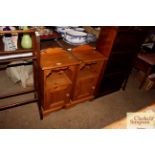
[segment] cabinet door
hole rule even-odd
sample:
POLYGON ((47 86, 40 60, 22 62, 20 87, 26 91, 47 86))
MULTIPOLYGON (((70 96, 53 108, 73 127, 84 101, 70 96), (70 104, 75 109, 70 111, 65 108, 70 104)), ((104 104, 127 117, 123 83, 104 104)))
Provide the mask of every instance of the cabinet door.
POLYGON ((94 78, 90 78, 88 79, 82 80, 78 80, 76 84, 74 96, 74 100, 76 99, 80 99, 86 97, 93 96, 96 84, 96 79, 94 78))
POLYGON ((56 87, 54 91, 49 88, 46 89, 46 105, 45 103, 46 108, 54 108, 59 106, 62 107, 67 103, 70 101, 70 85, 67 85, 62 88, 61 86, 56 87))
POLYGON ((45 84, 45 94, 44 109, 46 109, 58 107, 62 107, 67 103, 70 101, 70 95, 71 87, 72 83, 65 73, 66 72, 60 71, 62 72, 54 72, 50 71, 53 73, 48 73, 50 74, 46 77, 45 84))
POLYGON ((82 69, 78 72, 77 79, 75 86, 73 97, 73 100, 79 99, 87 97, 92 96, 94 95, 95 87, 96 89, 97 77, 98 77, 97 74, 98 73, 92 72, 90 68, 88 68, 86 67, 82 69))

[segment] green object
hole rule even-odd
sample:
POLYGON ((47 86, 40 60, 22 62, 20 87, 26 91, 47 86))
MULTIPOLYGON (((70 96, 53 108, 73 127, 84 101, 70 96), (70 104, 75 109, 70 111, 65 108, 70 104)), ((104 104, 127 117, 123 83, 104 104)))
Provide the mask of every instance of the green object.
MULTIPOLYGON (((22 48, 27 49, 31 49, 32 47, 32 40, 30 35, 28 34, 23 34, 22 41, 21 39, 21 44, 22 48)), ((28 28, 29 27, 25 26, 24 25, 23 30, 28 30, 28 28)))

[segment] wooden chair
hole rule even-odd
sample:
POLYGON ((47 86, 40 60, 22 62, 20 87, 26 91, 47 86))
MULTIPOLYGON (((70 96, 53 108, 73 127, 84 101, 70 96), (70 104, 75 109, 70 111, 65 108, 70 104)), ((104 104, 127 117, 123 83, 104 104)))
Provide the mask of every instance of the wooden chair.
POLYGON ((136 58, 135 60, 134 67, 139 70, 143 71, 145 74, 145 75, 140 84, 139 88, 141 89, 147 78, 149 74, 152 74, 150 73, 154 72, 155 66, 155 53, 151 52, 152 53, 147 53, 141 52, 143 53, 139 53, 136 58))

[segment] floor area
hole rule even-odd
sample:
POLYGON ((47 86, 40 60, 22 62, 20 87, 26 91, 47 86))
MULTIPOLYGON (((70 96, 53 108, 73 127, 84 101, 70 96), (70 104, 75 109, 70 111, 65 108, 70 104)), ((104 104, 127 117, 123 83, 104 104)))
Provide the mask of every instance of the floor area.
MULTIPOLYGON (((107 125, 121 118, 126 116, 126 112, 130 112, 139 110, 139 109, 151 104, 155 102, 155 90, 146 91, 137 89, 139 84, 135 78, 133 73, 132 73, 127 84, 127 87, 125 91, 121 90, 117 92, 96 99, 92 101, 79 104, 69 109, 65 109, 52 113, 46 117, 42 120, 40 120, 40 117, 37 104, 35 103, 30 104, 3 111, 0 111, 0 128, 6 129, 7 128, 38 128, 45 129, 43 128, 62 129, 87 129, 102 128, 107 125)), ((10 83, 9 85, 9 80, 4 73, 0 72, 0 93, 5 89, 9 89, 10 83)), ((12 83, 13 89, 18 89, 16 85, 12 83)), ((13 99, 10 99, 9 102, 13 102, 13 99)), ((29 94, 26 98, 30 96, 29 94)), ((1 105, 1 100, 0 103, 1 105)))

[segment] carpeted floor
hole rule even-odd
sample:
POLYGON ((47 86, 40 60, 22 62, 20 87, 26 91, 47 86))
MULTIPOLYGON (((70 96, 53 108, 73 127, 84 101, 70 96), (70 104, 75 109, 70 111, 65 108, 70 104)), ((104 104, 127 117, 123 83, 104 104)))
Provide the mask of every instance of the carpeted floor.
MULTIPOLYGON (((126 116, 126 112, 136 111, 137 110, 151 104, 155 101, 155 90, 146 91, 138 89, 139 82, 135 79, 133 73, 129 79, 126 90, 124 91, 121 90, 119 91, 94 100, 94 101, 82 103, 75 106, 69 109, 65 109, 55 112, 51 113, 51 114, 44 118, 44 120, 40 120, 38 108, 36 103, 30 104, 3 111, 0 111, 0 128, 5 128, 3 129, 10 128, 51 128, 55 129, 64 128, 70 129, 79 128, 77 129, 86 128, 102 128, 107 125, 125 116, 126 116)), ((12 84, 6 76, 4 72, 0 72, 0 92, 4 91, 5 89, 9 90, 14 89, 18 89, 19 85, 12 84), (14 86, 11 89, 10 85, 14 86)), ((13 101, 12 98, 9 102, 13 101)), ((26 98, 30 96, 29 94, 26 98)))

